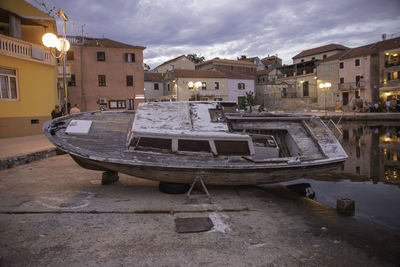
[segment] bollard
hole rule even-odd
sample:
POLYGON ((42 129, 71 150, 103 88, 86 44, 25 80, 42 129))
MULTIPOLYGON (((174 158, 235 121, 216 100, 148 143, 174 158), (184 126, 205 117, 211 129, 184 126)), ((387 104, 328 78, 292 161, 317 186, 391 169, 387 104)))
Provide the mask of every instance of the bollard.
POLYGON ((338 200, 337 198, 337 203, 336 210, 338 214, 342 214, 352 216, 354 216, 355 212, 355 201, 351 199, 347 198, 339 198, 338 200))

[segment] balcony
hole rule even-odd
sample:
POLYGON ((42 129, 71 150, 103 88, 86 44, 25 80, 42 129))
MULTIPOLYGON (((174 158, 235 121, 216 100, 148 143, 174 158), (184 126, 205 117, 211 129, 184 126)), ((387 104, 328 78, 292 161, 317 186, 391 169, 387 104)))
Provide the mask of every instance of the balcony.
POLYGON ((364 81, 359 81, 358 84, 355 82, 346 83, 342 83, 338 84, 339 88, 339 90, 344 91, 349 91, 354 90, 365 89, 366 85, 366 82, 364 81))
POLYGON ((400 62, 395 60, 391 61, 385 61, 385 66, 386 68, 396 66, 400 66, 400 62))
POLYGON ((32 61, 50 65, 56 65, 56 60, 51 54, 49 49, 43 47, 43 46, 27 42, 14 38, 0 34, 0 55, 3 55, 13 57, 24 60, 32 61))

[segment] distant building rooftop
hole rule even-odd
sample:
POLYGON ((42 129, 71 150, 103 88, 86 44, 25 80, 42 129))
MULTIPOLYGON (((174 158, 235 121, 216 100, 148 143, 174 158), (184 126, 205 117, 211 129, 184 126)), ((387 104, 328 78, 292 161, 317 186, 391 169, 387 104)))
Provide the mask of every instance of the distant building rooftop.
POLYGON ((94 38, 90 37, 74 36, 67 36, 67 39, 70 41, 71 45, 80 45, 94 47, 99 47, 116 48, 141 49, 143 50, 147 47, 139 46, 135 46, 116 41, 106 38, 94 38))
POLYGON ((349 48, 339 44, 330 44, 328 45, 327 45, 311 49, 305 50, 300 53, 296 55, 291 59, 294 59, 309 56, 326 52, 337 50, 345 50, 349 48))

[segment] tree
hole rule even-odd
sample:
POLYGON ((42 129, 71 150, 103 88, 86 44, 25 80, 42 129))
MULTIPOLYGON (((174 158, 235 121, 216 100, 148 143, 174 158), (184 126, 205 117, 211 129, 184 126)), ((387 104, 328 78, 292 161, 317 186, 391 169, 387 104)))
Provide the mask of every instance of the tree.
POLYGON ((242 55, 239 57, 237 57, 237 60, 242 60, 247 59, 246 55, 242 55))
POLYGON ((200 56, 199 54, 199 56, 196 54, 188 54, 187 57, 192 61, 197 64, 198 63, 200 63, 204 61, 205 59, 205 57, 204 56, 200 56))
POLYGON ((254 95, 252 91, 248 91, 250 92, 246 92, 245 95, 246 105, 249 106, 249 111, 252 112, 252 106, 256 105, 255 104, 255 99, 254 95))

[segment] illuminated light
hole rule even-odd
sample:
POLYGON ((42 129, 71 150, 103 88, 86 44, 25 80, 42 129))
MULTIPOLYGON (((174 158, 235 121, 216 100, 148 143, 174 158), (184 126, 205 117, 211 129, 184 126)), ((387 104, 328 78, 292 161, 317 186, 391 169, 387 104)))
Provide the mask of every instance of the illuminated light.
MULTIPOLYGON (((384 141, 387 142, 391 141, 391 138, 389 137, 385 137, 384 141)), ((386 150, 385 149, 384 154, 386 154, 386 150)))
POLYGON ((56 49, 61 52, 63 51, 64 52, 69 50, 70 46, 70 44, 68 40, 63 38, 59 38, 57 43, 56 45, 56 49))
MULTIPOLYGON (((395 151, 393 154, 393 161, 398 161, 397 154, 395 151)), ((396 175, 396 171, 394 171, 395 176, 396 175)))
POLYGON ((326 82, 325 85, 326 88, 330 88, 331 87, 331 83, 330 82, 326 82))
POLYGON ((198 88, 202 86, 202 82, 199 81, 195 83, 195 87, 198 88))
POLYGON ((43 44, 47 47, 56 47, 58 40, 56 35, 52 33, 47 33, 43 35, 42 40, 43 44))
POLYGON ((385 93, 386 96, 390 96, 392 94, 388 92, 385 93))
POLYGON ((314 79, 317 80, 319 78, 315 76, 314 79))
POLYGON ((394 57, 395 55, 395 57, 399 54, 395 53, 397 54, 393 54, 394 57))
POLYGON ((390 53, 385 53, 386 56, 390 55, 388 54, 390 53))
POLYGON ((194 85, 194 84, 191 80, 188 84, 189 87, 193 87, 194 85))

